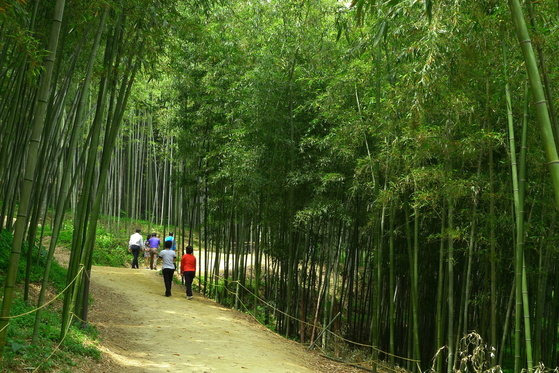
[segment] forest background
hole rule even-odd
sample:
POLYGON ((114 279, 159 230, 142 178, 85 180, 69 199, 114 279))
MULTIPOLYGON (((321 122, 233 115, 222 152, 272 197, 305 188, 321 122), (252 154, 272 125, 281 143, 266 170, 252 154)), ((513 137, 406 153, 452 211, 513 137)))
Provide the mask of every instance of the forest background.
MULTIPOLYGON (((121 235, 139 219, 179 233, 179 250, 192 243, 206 266, 196 282, 201 292, 223 303, 247 310, 277 332, 305 343, 314 342, 335 357, 357 350, 386 365, 451 371, 461 369, 463 342, 487 344, 482 369, 500 365, 506 370, 534 369, 540 363, 553 368, 559 359, 559 254, 556 229, 556 152, 559 130, 556 111, 558 2, 414 0, 364 1, 308 0, 215 2, 158 0, 78 1, 0 1, 0 180, 1 224, 12 248, 6 260, 0 339, 4 346, 14 293, 21 253, 25 262, 23 298, 38 259, 43 290, 36 305, 44 304, 52 257, 66 217, 72 216, 71 258, 67 271, 59 338, 64 338, 76 315, 87 322, 89 279, 100 218, 108 220, 107 229, 121 235), (461 340, 474 330, 485 342, 461 340), (48 243, 40 227, 49 226, 48 243), (527 40, 524 25, 534 40, 527 40)), ((41 312, 36 312, 33 340, 40 337, 41 312)))

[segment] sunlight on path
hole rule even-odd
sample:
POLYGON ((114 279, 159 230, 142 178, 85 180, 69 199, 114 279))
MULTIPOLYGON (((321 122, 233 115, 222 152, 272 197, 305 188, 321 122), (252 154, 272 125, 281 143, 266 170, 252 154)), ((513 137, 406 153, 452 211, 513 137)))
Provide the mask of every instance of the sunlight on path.
POLYGON ((111 362, 104 372, 302 372, 315 371, 307 365, 313 355, 306 352, 302 346, 273 334, 259 325, 246 320, 244 315, 222 307, 214 302, 198 297, 191 301, 186 300, 183 288, 173 284, 173 297, 163 297, 163 282, 161 276, 154 271, 123 268, 94 267, 92 281, 94 302, 91 309, 91 321, 100 331, 102 342, 101 348, 111 362))

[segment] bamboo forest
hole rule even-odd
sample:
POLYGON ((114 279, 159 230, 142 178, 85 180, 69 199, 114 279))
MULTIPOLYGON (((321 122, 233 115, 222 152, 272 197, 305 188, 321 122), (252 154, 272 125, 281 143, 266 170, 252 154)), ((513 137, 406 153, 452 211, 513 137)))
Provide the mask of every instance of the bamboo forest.
POLYGON ((558 372, 559 368, 559 2, 549 0, 0 0, 0 283, 2 290, 0 317, 0 372, 492 372, 558 372), (182 267, 193 256, 195 271, 182 267))

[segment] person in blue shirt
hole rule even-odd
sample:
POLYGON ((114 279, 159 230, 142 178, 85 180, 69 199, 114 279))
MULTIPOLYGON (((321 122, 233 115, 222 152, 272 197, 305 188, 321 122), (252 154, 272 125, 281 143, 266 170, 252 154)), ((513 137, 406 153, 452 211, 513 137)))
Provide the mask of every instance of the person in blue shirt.
POLYGON ((171 246, 171 250, 176 250, 176 241, 173 235, 173 232, 169 232, 169 235, 165 238, 164 242, 170 241, 172 242, 171 246))

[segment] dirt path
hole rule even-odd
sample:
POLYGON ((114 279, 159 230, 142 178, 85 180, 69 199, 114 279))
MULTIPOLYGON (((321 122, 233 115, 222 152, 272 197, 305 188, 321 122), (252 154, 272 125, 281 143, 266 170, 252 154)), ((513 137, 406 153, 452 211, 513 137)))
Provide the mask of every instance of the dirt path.
POLYGON ((300 345, 272 333, 243 314, 220 306, 216 303, 198 296, 193 300, 186 300, 182 286, 173 285, 173 297, 163 297, 163 282, 161 276, 154 271, 124 268, 94 267, 92 275, 92 292, 95 300, 90 309, 90 320, 100 330, 101 348, 106 356, 102 367, 93 369, 98 372, 228 372, 344 372, 345 368, 336 366, 307 351, 300 345))

